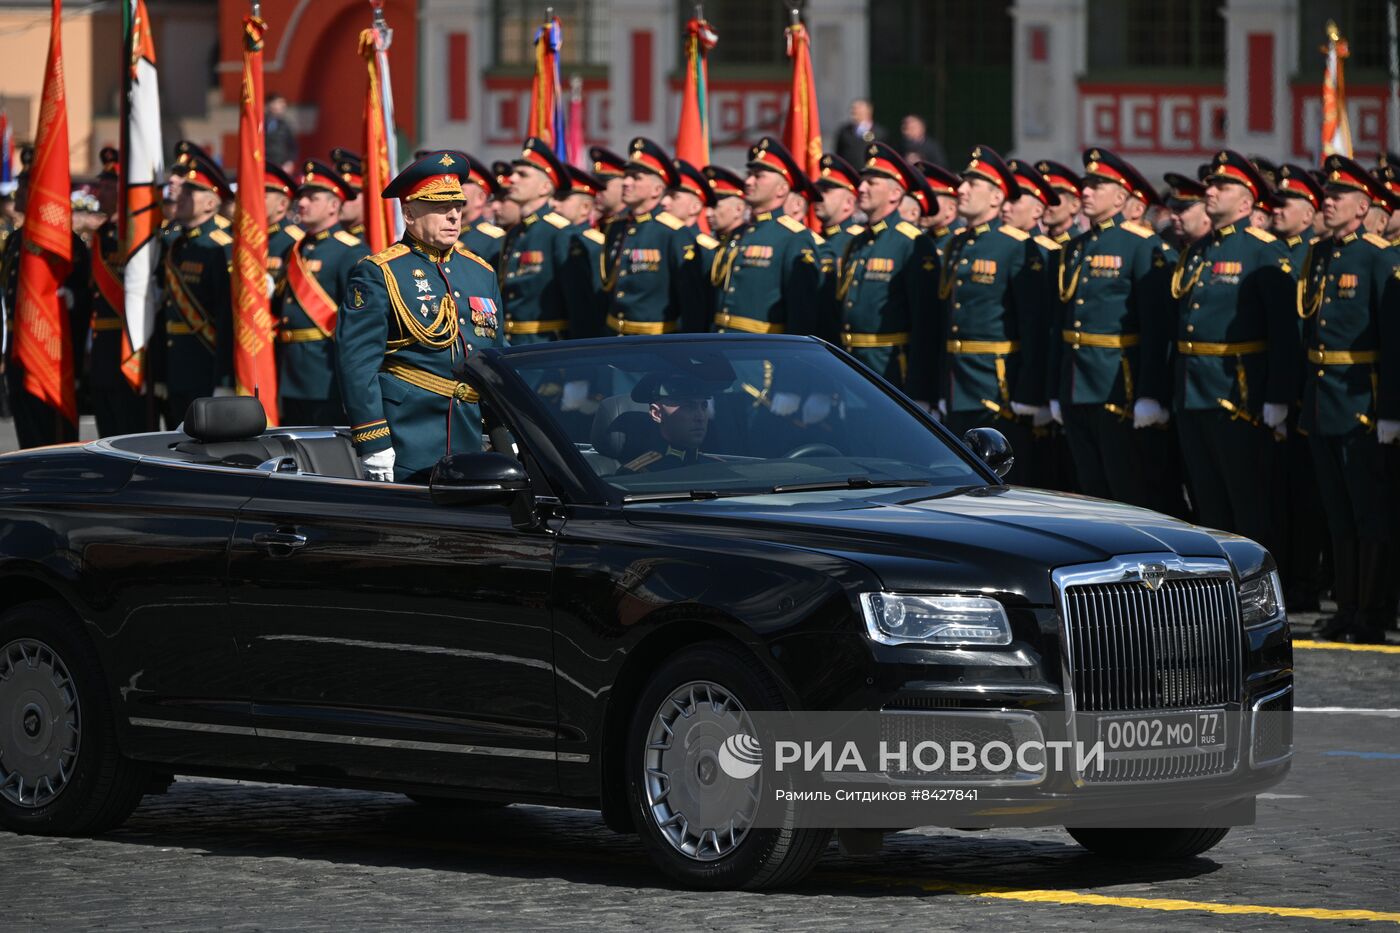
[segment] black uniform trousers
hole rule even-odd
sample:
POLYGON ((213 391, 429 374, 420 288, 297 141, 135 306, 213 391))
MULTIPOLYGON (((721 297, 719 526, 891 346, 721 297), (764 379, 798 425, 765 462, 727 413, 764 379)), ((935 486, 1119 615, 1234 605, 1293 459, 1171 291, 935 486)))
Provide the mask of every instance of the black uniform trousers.
POLYGON ((1304 612, 1317 611, 1321 592, 1326 586, 1324 567, 1330 547, 1326 514, 1322 506, 1309 438, 1296 430, 1296 418, 1290 418, 1291 430, 1286 442, 1286 457, 1280 458, 1285 474, 1281 498, 1287 505, 1287 544, 1284 554, 1276 555, 1284 578, 1288 584, 1286 602, 1290 610, 1304 612))
POLYGON ((1334 436, 1310 435, 1309 442, 1317 479, 1317 491, 1325 512, 1333 548, 1334 592, 1340 621, 1347 621, 1353 631, 1381 632, 1394 615, 1393 591, 1390 579, 1394 489, 1387 483, 1385 456, 1374 435, 1359 428, 1349 434, 1334 436))
POLYGON ((1114 500, 1142 507, 1151 507, 1141 449, 1130 418, 1126 419, 1099 404, 1062 406, 1066 438, 1073 461, 1079 492, 1093 497, 1114 500))
POLYGON ((1010 444, 1015 458, 1012 468, 1003 479, 1009 484, 1030 485, 1035 474, 1032 457, 1031 418, 1020 416, 1013 419, 1007 419, 990 410, 981 411, 952 412, 943 418, 944 425, 960 438, 970 429, 980 427, 989 427, 1001 432, 1010 444))
POLYGON ((1276 555, 1282 550, 1280 526, 1275 510, 1283 505, 1272 501, 1270 493, 1274 488, 1272 459, 1284 455, 1283 445, 1275 441, 1272 429, 1232 417, 1228 411, 1220 410, 1182 410, 1175 415, 1179 441, 1198 521, 1202 525, 1235 533, 1252 539, 1276 555))
POLYGON ((151 430, 147 401, 123 381, 119 385, 93 387, 92 404, 99 438, 146 432, 151 430))
POLYGON ((6 372, 7 387, 17 441, 20 448, 24 449, 71 442, 78 440, 77 426, 69 422, 58 411, 25 390, 22 370, 12 363, 6 372))

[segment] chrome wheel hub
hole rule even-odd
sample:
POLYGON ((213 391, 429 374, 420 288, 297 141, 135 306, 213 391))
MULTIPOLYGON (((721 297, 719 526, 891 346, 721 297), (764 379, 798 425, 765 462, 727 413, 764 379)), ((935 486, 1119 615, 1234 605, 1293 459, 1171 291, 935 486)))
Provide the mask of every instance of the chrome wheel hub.
POLYGON ((746 710, 728 690, 709 681, 695 681, 677 688, 658 708, 651 723, 644 757, 646 802, 652 818, 663 836, 678 852, 697 861, 713 861, 730 853, 743 841, 753 822, 761 791, 761 770, 743 777, 732 776, 733 765, 733 736, 754 736, 755 728, 746 710), (724 751, 728 740, 731 752, 724 751))
POLYGON ((33 809, 50 803, 67 787, 80 746, 80 712, 76 688, 64 663, 48 645, 32 639, 18 639, 0 648, 0 797, 10 804, 33 809))

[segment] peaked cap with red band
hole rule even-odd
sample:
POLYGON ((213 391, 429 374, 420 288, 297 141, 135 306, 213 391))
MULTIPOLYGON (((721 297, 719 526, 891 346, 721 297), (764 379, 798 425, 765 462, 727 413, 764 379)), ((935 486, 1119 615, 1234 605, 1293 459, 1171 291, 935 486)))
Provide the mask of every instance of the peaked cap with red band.
POLYGON ((744 181, 739 175, 718 165, 706 165, 702 171, 714 195, 716 201, 726 197, 742 197, 744 193, 744 181))
POLYGON ((1323 163, 1323 181, 1326 187, 1360 191, 1366 194, 1374 202, 1383 198, 1383 187, 1378 179, 1352 159, 1339 155, 1331 155, 1326 157, 1323 163))
POLYGON ((1400 166, 1393 164, 1383 163, 1378 166, 1373 174, 1382 187, 1384 195, 1383 202, 1378 205, 1382 207, 1389 213, 1394 213, 1396 209, 1400 207, 1400 166))
POLYGON ((355 196, 353 188, 329 165, 316 159, 308 159, 303 164, 302 175, 296 188, 298 193, 308 190, 325 190, 344 200, 351 200, 355 196))
POLYGON ((335 169, 352 193, 352 198, 358 195, 363 187, 363 159, 358 153, 341 147, 335 147, 330 152, 330 160, 335 169))
POLYGON ((604 181, 611 177, 621 177, 625 174, 626 160, 607 148, 594 146, 589 148, 589 157, 592 163, 593 175, 604 181))
MULTIPOLYGON (((918 189, 923 176, 911 166, 897 151, 885 143, 875 142, 866 146, 866 160, 861 169, 862 176, 872 174, 888 178, 896 182, 908 193, 918 189)), ((922 182, 926 187, 928 182, 922 182)))
POLYGON ((1084 151, 1082 158, 1085 168, 1084 185, 1092 179, 1103 180, 1118 184, 1147 204, 1160 203, 1154 189, 1144 176, 1131 164, 1110 150, 1103 148, 1093 148, 1084 151))
POLYGON ((661 178, 666 188, 678 187, 679 179, 675 166, 666 150, 654 141, 644 137, 636 137, 630 142, 628 159, 626 165, 627 169, 644 171, 656 175, 661 178))
POLYGON ((1310 202, 1314 209, 1320 209, 1323 196, 1322 187, 1308 169, 1300 165, 1284 163, 1278 170, 1278 184, 1274 192, 1275 202, 1287 198, 1301 198, 1310 202))
POLYGON ((468 178, 471 170, 469 161, 463 152, 452 150, 440 150, 431 152, 416 160, 404 169, 383 189, 382 196, 407 201, 419 200, 433 202, 464 201, 462 185, 468 178))
POLYGON ((1227 149, 1219 151, 1212 160, 1210 173, 1204 179, 1207 185, 1224 182, 1242 185, 1252 192, 1257 205, 1266 202, 1272 195, 1272 191, 1263 175, 1251 161, 1236 151, 1227 149))
POLYGON ((267 163, 264 168, 264 185, 265 191, 273 191, 283 194, 289 198, 294 196, 297 185, 294 179, 278 165, 267 163))
POLYGON ((1036 164, 1036 168, 1047 180, 1051 188, 1063 194, 1067 194, 1077 198, 1082 196, 1082 185, 1079 174, 1074 170, 1063 164, 1052 160, 1039 160, 1036 164))
POLYGON ((184 167, 185 184, 191 186, 211 191, 219 195, 224 200, 233 199, 233 191, 226 177, 213 160, 202 154, 193 154, 184 167))
POLYGON ((792 191, 801 195, 811 202, 821 199, 811 181, 801 169, 794 158, 781 141, 771 136, 763 136, 749 151, 749 157, 745 167, 752 170, 777 172, 787 180, 792 191))
POLYGON ((1169 172, 1164 176, 1170 191, 1167 206, 1178 211, 1183 210, 1193 204, 1203 201, 1205 196, 1205 188, 1198 180, 1178 173, 1169 172))
POLYGON ((915 171, 913 186, 907 189, 908 194, 920 205, 922 217, 930 217, 938 213, 939 208, 935 192, 928 178, 921 171, 915 171))
POLYGON ((999 154, 988 146, 978 145, 972 149, 968 166, 961 172, 964 178, 981 178, 999 187, 1003 192, 1007 200, 1014 200, 1021 195, 1021 189, 1015 177, 999 154))
POLYGON ((555 189, 555 196, 561 197, 568 193, 570 186, 570 176, 564 164, 552 150, 549 145, 539 138, 531 136, 527 138, 523 145, 521 155, 512 161, 512 166, 527 166, 541 171, 549 178, 555 189))
POLYGON ((491 167, 491 173, 495 177, 497 184, 497 192, 492 195, 498 199, 502 198, 509 187, 509 177, 512 171, 511 165, 508 162, 497 160, 492 162, 491 167))
POLYGON ((936 195, 955 197, 961 180, 957 175, 942 167, 926 161, 917 161, 914 166, 924 177, 932 192, 936 195))
POLYGON ((596 198, 604 186, 600 180, 591 174, 573 165, 565 165, 568 173, 570 182, 569 193, 583 195, 596 198))
POLYGON ((707 179, 697 167, 685 160, 677 159, 675 165, 680 183, 674 186, 674 190, 688 191, 698 197, 705 206, 713 208, 717 199, 707 179))
POLYGON ((469 173, 465 181, 478 185, 491 198, 498 198, 504 195, 504 187, 498 175, 484 163, 469 153, 463 153, 469 166, 469 173))
POLYGON ((1014 176, 1023 193, 1032 196, 1048 207, 1060 205, 1060 198, 1047 179, 1033 164, 1012 158, 1007 164, 1008 168, 1014 176))
POLYGON ((825 153, 820 160, 820 174, 813 182, 819 191, 826 188, 842 188, 856 194, 860 179, 859 174, 853 166, 840 156, 833 153, 825 153))

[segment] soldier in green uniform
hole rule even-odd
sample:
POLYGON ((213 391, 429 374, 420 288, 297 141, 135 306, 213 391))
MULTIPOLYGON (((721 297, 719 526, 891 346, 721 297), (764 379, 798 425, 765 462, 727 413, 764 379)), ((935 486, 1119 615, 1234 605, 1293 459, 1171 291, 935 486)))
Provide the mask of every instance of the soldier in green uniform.
POLYGON ((703 453, 701 447, 705 441, 712 415, 712 400, 716 387, 686 374, 645 375, 631 392, 633 400, 649 402, 649 415, 657 427, 658 440, 652 447, 619 468, 619 473, 656 473, 707 462, 721 462, 719 458, 703 453))
POLYGON ((361 239, 365 238, 363 186, 363 159, 359 154, 348 149, 337 147, 330 151, 330 163, 352 193, 351 197, 342 204, 340 221, 343 227, 352 235, 361 239))
POLYGON ((822 225, 822 243, 819 251, 821 274, 820 297, 820 320, 814 331, 828 340, 833 340, 840 331, 840 304, 835 296, 839 282, 838 268, 848 246, 866 227, 855 218, 860 180, 859 172, 838 155, 827 153, 821 157, 819 176, 812 181, 821 199, 815 206, 816 214, 822 225))
POLYGON ((553 199, 566 197, 570 190, 570 178, 566 167, 544 141, 532 136, 525 141, 521 155, 512 162, 507 198, 521 209, 521 222, 506 233, 498 266, 500 288, 505 301, 504 331, 510 343, 523 344, 563 339, 568 333, 569 317, 562 272, 568 260, 571 222, 553 209, 553 199))
POLYGON ((1288 251, 1274 235, 1247 225, 1256 201, 1271 195, 1256 167, 1241 155, 1227 149, 1216 154, 1206 181, 1206 206, 1214 231, 1181 253, 1171 279, 1171 336, 1175 351, 1172 404, 1193 498, 1200 523, 1249 536, 1275 553, 1281 553, 1282 531, 1271 501, 1270 460, 1283 454, 1278 443, 1286 437, 1289 404, 1296 399, 1300 347, 1296 320, 1291 316, 1296 290, 1288 251))
POLYGON ((1146 226, 1125 219, 1123 211, 1135 187, 1146 184, 1131 165, 1105 148, 1084 153, 1086 172, 1082 184, 1082 205, 1091 227, 1062 248, 1056 278, 1061 317, 1050 336, 1049 392, 1053 417, 1064 425, 1080 492, 1148 507, 1152 502, 1144 453, 1134 430, 1167 423, 1168 417, 1162 403, 1169 399, 1164 330, 1152 344, 1147 337, 1161 320, 1166 304, 1166 265, 1159 238, 1146 226))
POLYGON ((283 269, 288 252, 304 235, 304 230, 289 218, 288 214, 298 185, 287 172, 275 165, 266 165, 265 170, 265 203, 268 225, 268 274, 276 279, 283 269))
POLYGON ((458 243, 463 197, 462 184, 471 169, 463 152, 436 150, 410 164, 383 190, 382 197, 401 199, 406 229, 401 241, 355 265, 340 311, 336 343, 339 381, 355 444, 369 479, 425 482, 437 460, 446 454, 481 450, 482 425, 477 393, 461 380, 466 360, 476 348, 504 346, 500 296, 494 269, 458 243))
POLYGON ((627 209, 623 199, 623 185, 626 169, 626 159, 605 147, 590 147, 589 152, 593 175, 602 184, 597 197, 598 218, 597 227, 604 235, 610 226, 626 215, 627 209))
POLYGON ((902 387, 927 407, 937 396, 933 381, 938 327, 935 317, 938 265, 934 241, 897 215, 899 204, 910 190, 929 190, 922 176, 885 143, 872 143, 868 148, 858 187, 858 205, 868 218, 865 229, 848 241, 835 271, 841 345, 873 370, 902 387))
POLYGON ((1211 232, 1211 221, 1205 209, 1205 187, 1199 180, 1177 173, 1168 172, 1164 175, 1169 192, 1166 202, 1172 218, 1172 230, 1163 236, 1167 248, 1163 255, 1174 265, 1181 251, 1211 232))
POLYGON ((509 179, 514 169, 509 162, 493 161, 491 168, 492 175, 496 180, 498 194, 488 203, 487 218, 507 233, 520 222, 520 206, 509 199, 509 179))
POLYGON ((603 257, 602 280, 606 327, 617 335, 671 333, 680 330, 684 323, 703 319, 705 296, 693 230, 659 207, 666 190, 680 184, 676 167, 665 150, 653 141, 639 136, 630 143, 622 194, 629 214, 607 228, 603 257))
POLYGON ((232 196, 227 180, 217 166, 200 154, 193 154, 188 161, 176 215, 182 231, 166 250, 162 272, 165 300, 161 313, 165 337, 162 373, 156 377, 166 393, 166 424, 179 424, 193 398, 234 394, 233 351, 234 342, 231 303, 231 268, 233 237, 226 230, 228 223, 218 213, 222 199, 232 196))
MULTIPOLYGON (((1044 402, 1044 384, 1035 384, 1035 373, 1044 371, 1032 362, 1042 356, 1049 322, 1047 280, 1039 249, 1027 233, 1003 223, 1000 214, 1003 202, 1021 196, 1020 187, 1001 157, 987 146, 974 147, 959 190, 959 212, 967 226, 955 235, 943 258, 939 288, 943 334, 936 397, 947 426, 959 435, 974 427, 993 427, 1005 434, 1015 450, 1029 453, 1030 419, 1018 415, 1018 408, 1032 411, 1044 402)), ((1026 462, 1018 462, 1007 476, 1014 482, 1026 481, 1026 462)))
POLYGON ((102 212, 108 217, 93 237, 91 256, 91 291, 92 313, 87 378, 99 437, 137 433, 150 429, 146 399, 134 389, 122 371, 125 321, 121 311, 125 306, 124 265, 116 221, 120 169, 117 149, 105 146, 101 153, 103 168, 97 179, 96 194, 102 212))
POLYGON ((953 236, 963 225, 958 213, 958 190, 961 180, 958 176, 942 167, 926 161, 917 161, 914 166, 923 176, 933 196, 930 209, 921 225, 927 234, 933 239, 940 261, 944 251, 951 241, 953 236))
POLYGON ((1394 487, 1386 480, 1383 444, 1394 443, 1400 431, 1400 403, 1394 378, 1388 378, 1385 367, 1400 356, 1394 345, 1400 336, 1392 324, 1400 315, 1400 291, 1396 287, 1394 259, 1385 238, 1364 232, 1363 222, 1374 201, 1389 196, 1381 182, 1352 160, 1335 154, 1324 161, 1326 186, 1322 209, 1329 235, 1313 244, 1301 275, 1296 308, 1303 325, 1306 360, 1300 428, 1307 432, 1333 548, 1333 591, 1339 611, 1314 637, 1357 643, 1381 643, 1395 608, 1388 575, 1392 572, 1394 487))
POLYGON ((470 172, 464 191, 466 200, 461 228, 460 240, 465 247, 492 265, 497 266, 505 234, 504 230, 486 218, 486 207, 491 199, 501 197, 504 192, 491 170, 473 156, 467 154, 470 172))
POLYGON ((663 210, 679 219, 695 235, 695 252, 700 271, 700 286, 703 290, 702 301, 692 304, 691 309, 697 315, 693 320, 682 320, 682 330, 688 332, 708 332, 714 324, 710 312, 717 304, 718 293, 705 272, 713 267, 720 245, 719 241, 700 227, 702 216, 716 205, 717 200, 708 181, 700 169, 685 160, 677 159, 675 164, 679 184, 668 190, 662 201, 663 210))
POLYGON ((1038 160, 1035 166, 1061 198, 1059 204, 1047 210, 1042 220, 1045 233, 1063 247, 1078 234, 1077 219, 1082 209, 1082 183, 1078 173, 1061 163, 1051 160, 1038 160))
POLYGON ((351 193, 348 184, 332 167, 316 160, 306 160, 297 190, 297 204, 305 234, 289 252, 273 303, 279 322, 276 338, 281 423, 296 425, 327 425, 344 423, 345 415, 336 378, 335 341, 340 307, 344 304, 349 278, 357 262, 369 254, 366 243, 344 230, 339 220, 341 206, 351 193))

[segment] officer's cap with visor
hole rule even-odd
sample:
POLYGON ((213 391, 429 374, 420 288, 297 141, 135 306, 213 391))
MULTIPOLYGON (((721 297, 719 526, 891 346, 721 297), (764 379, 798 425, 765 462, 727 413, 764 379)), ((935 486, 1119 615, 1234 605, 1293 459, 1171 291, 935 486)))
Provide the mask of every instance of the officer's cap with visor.
POLYGON ((781 175, 789 184, 792 191, 801 195, 809 201, 820 200, 819 196, 811 181, 802 170, 790 152, 776 137, 764 136, 750 149, 746 167, 751 171, 770 171, 781 175))
POLYGON ((1147 180, 1137 168, 1109 149, 1098 147, 1083 151, 1082 160, 1085 166, 1083 185, 1098 181, 1107 181, 1120 185, 1132 195, 1149 204, 1158 203, 1155 191, 1147 180))
POLYGON ((1065 194, 1077 198, 1082 197, 1082 185, 1078 172, 1063 164, 1052 160, 1041 159, 1036 164, 1036 168, 1047 180, 1051 188, 1063 195, 1065 194))
POLYGON ((1300 198, 1308 201, 1314 209, 1320 209, 1324 194, 1321 186, 1311 172, 1306 168, 1296 164, 1286 163, 1279 167, 1277 176, 1278 182, 1274 192, 1275 204, 1287 198, 1300 198))
POLYGON ((1261 172, 1250 160, 1236 151, 1227 149, 1219 151, 1212 160, 1210 173, 1203 179, 1207 186, 1233 183, 1244 187, 1251 192, 1257 205, 1266 202, 1272 195, 1272 190, 1261 172))
POLYGON ((353 189, 333 167, 319 160, 309 159, 303 163, 302 174, 296 189, 298 195, 305 193, 313 193, 317 191, 327 191, 344 201, 353 199, 355 195, 353 189))
POLYGON ((330 152, 330 160, 335 169, 351 192, 351 198, 358 196, 363 187, 363 180, 364 170, 362 157, 357 153, 341 147, 335 147, 330 152))
POLYGON ((947 169, 930 162, 920 160, 915 162, 914 167, 922 174, 933 194, 938 196, 957 197, 957 190, 961 180, 957 175, 947 169))
POLYGON ((525 140, 520 156, 511 161, 513 166, 527 166, 543 172, 553 184, 556 197, 563 197, 569 193, 571 185, 569 173, 565 165, 554 152, 548 143, 537 137, 532 136, 525 140))
POLYGON ((716 201, 728 197, 742 197, 744 193, 744 181, 739 175, 725 168, 715 165, 706 165, 702 171, 714 195, 716 201))
POLYGON ((464 152, 451 150, 432 151, 416 160, 404 169, 383 189, 382 196, 404 201, 451 202, 464 202, 463 185, 470 173, 470 164, 464 152))
POLYGON ((1012 158, 1006 165, 1015 178, 1023 194, 1033 197, 1047 207, 1059 206, 1060 202, 1060 195, 1050 184, 1049 180, 1031 163, 1012 158))
POLYGON ((701 203, 707 207, 714 207, 717 202, 715 194, 704 174, 696 167, 686 160, 676 159, 675 166, 678 176, 679 183, 671 189, 690 192, 700 199, 701 203))
POLYGON ((295 195, 297 184, 290 174, 277 165, 268 162, 264 168, 264 191, 280 193, 290 198, 295 195))
POLYGON ((1394 213, 1396 209, 1400 207, 1400 163, 1394 163, 1383 160, 1374 171, 1374 176, 1380 184, 1384 191, 1383 203, 1377 204, 1389 213, 1394 213))
POLYGON ((625 175, 626 167, 626 159, 611 150, 604 147, 593 146, 589 150, 589 156, 592 166, 592 174, 605 183, 611 178, 620 178, 625 175))
POLYGON ((570 181, 569 194, 578 194, 596 198, 603 188, 603 183, 597 178, 584 170, 572 165, 565 165, 570 181))
POLYGON ((693 375, 682 373, 653 373, 643 377, 632 390, 631 397, 635 403, 659 403, 691 401, 706 401, 727 388, 727 382, 699 378, 693 375))
POLYGON ((504 195, 504 188, 495 172, 480 160, 468 153, 463 153, 469 167, 467 182, 478 185, 490 198, 498 198, 504 195))
POLYGON ((1015 200, 1023 193, 1015 176, 1002 158, 996 151, 985 145, 978 145, 971 150, 968 166, 961 172, 964 179, 981 179, 987 181, 1000 188, 1008 201, 1015 200))
POLYGON ((184 168, 185 185, 195 188, 215 192, 221 199, 230 200, 233 196, 232 189, 226 177, 213 160, 202 154, 192 154, 184 168))
POLYGON ((841 188, 856 194, 860 181, 859 172, 843 158, 833 153, 825 153, 820 160, 819 176, 814 180, 815 187, 820 191, 832 188, 841 188))
POLYGON ((641 171, 655 175, 661 179, 665 188, 670 189, 679 186, 679 176, 675 166, 666 150, 654 141, 644 137, 636 137, 630 142, 626 167, 627 171, 641 171))
POLYGON ((1178 173, 1170 172, 1164 175, 1168 188, 1167 207, 1176 212, 1184 211, 1193 205, 1204 201, 1205 189, 1198 179, 1189 177, 1178 173))
POLYGON ((909 194, 922 187, 927 189, 927 182, 923 180, 923 175, 908 164, 906 160, 887 144, 875 141, 866 147, 866 161, 861 169, 862 176, 874 176, 886 178, 894 181, 909 194))

